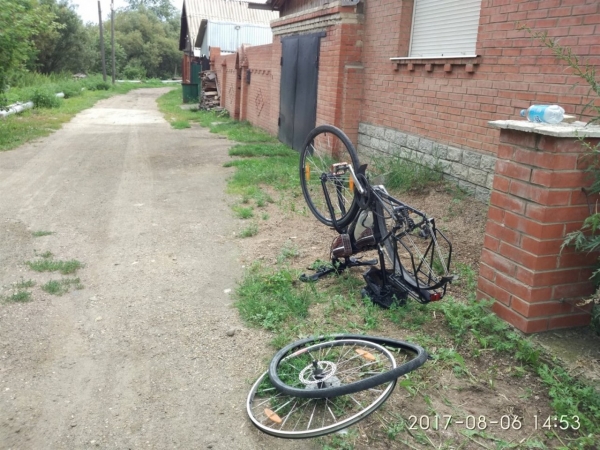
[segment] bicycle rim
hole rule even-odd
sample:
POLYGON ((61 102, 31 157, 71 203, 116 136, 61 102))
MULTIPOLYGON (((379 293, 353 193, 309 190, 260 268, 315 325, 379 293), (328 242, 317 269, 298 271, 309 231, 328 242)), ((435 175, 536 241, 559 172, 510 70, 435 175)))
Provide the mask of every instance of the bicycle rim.
POLYGON ((266 371, 253 385, 247 400, 247 412, 254 425, 267 434, 282 438, 296 439, 317 437, 332 433, 348 427, 368 416, 383 404, 391 394, 396 384, 396 379, 378 387, 338 397, 321 399, 315 398, 301 398, 287 395, 277 390, 271 383, 266 371))
POLYGON ((302 398, 327 398, 354 393, 374 387, 397 378, 406 372, 398 372, 395 358, 390 351, 377 343, 356 336, 346 339, 344 335, 331 338, 309 338, 289 345, 278 352, 271 361, 269 368, 269 377, 273 385, 282 393, 302 398))
POLYGON ((327 125, 314 128, 308 136, 300 156, 300 176, 302 191, 309 208, 318 220, 326 225, 331 226, 335 224, 339 227, 344 227, 353 220, 358 212, 358 206, 352 179, 349 170, 335 170, 334 164, 351 164, 355 172, 359 169, 359 163, 356 151, 348 138, 340 129, 327 125), (329 198, 333 212, 329 209, 326 194, 329 198))

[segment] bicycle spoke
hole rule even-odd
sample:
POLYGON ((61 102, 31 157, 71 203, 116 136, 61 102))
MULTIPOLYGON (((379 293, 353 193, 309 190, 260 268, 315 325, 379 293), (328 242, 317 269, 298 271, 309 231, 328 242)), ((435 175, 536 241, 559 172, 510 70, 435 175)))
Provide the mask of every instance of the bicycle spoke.
POLYGON ((300 158, 300 175, 303 194, 311 211, 322 222, 328 225, 332 225, 334 221, 340 226, 344 226, 353 219, 358 210, 348 165, 358 168, 359 164, 353 145, 340 130, 329 126, 323 126, 312 131, 308 136, 300 158))

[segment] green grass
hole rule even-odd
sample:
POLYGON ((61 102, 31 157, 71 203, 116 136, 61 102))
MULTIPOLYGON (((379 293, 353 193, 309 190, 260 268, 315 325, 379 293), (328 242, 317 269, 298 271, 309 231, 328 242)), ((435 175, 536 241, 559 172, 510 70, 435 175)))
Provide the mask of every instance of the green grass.
POLYGON ((42 290, 50 294, 60 296, 66 293, 73 287, 76 289, 83 289, 83 285, 81 283, 79 278, 75 278, 73 279, 51 280, 41 286, 42 290))
POLYGON ((254 215, 252 207, 233 206, 232 208, 238 218, 243 219, 248 219, 253 217, 254 215))
POLYGON ((61 92, 61 83, 69 82, 71 92, 79 90, 82 94, 68 98, 60 102, 60 106, 53 108, 38 108, 9 116, 0 122, 0 151, 10 150, 32 140, 49 135, 71 119, 77 113, 92 106, 99 100, 107 98, 117 94, 123 94, 133 89, 144 87, 165 87, 162 83, 151 83, 139 85, 125 84, 108 85, 108 90, 98 89, 98 85, 102 85, 101 78, 97 76, 75 82, 75 89, 69 80, 58 77, 51 77, 35 76, 26 83, 35 83, 21 88, 11 88, 7 94, 9 104, 18 101, 27 101, 43 86, 47 89, 57 92, 61 92))
POLYGON ((29 291, 21 290, 17 290, 17 291, 8 296, 4 297, 2 301, 9 303, 23 303, 31 301, 31 294, 29 291))
POLYGON ((197 123, 204 127, 208 128, 211 132, 223 135, 234 141, 248 143, 265 143, 278 144, 277 139, 261 129, 254 127, 247 122, 242 122, 231 119, 226 113, 222 113, 192 109, 181 109, 182 99, 182 95, 181 88, 177 88, 162 96, 158 100, 159 108, 166 118, 173 125, 184 121, 197 123))
POLYGON ((35 237, 41 237, 51 235, 53 234, 53 232, 40 230, 41 231, 36 231, 32 232, 32 236, 35 237))
POLYGON ((31 301, 31 292, 25 290, 34 287, 36 283, 32 279, 26 280, 22 278, 19 282, 15 283, 14 286, 15 291, 9 295, 4 297, 0 297, 0 300, 7 303, 22 303, 31 301))
POLYGON ((242 238, 245 238, 254 236, 259 233, 257 232, 259 231, 258 226, 256 223, 252 223, 246 227, 239 232, 238 236, 242 238))
POLYGON ((258 190, 258 185, 262 184, 271 186, 276 189, 290 191, 296 194, 300 194, 300 187, 298 169, 298 155, 292 155, 290 156, 279 156, 267 158, 248 158, 232 161, 226 164, 227 167, 234 167, 237 169, 230 181, 228 187, 231 193, 255 197, 258 190))
POLYGON ((295 244, 288 242, 284 246, 281 250, 277 258, 278 264, 282 264, 288 260, 294 259, 300 255, 300 252, 298 248, 295 244))
POLYGON ((374 175, 378 175, 384 177, 384 184, 388 190, 397 190, 401 192, 405 192, 409 190, 416 191, 422 191, 432 184, 436 184, 442 182, 442 173, 436 166, 432 167, 425 166, 412 161, 397 157, 390 157, 386 158, 375 158, 371 163, 371 168, 374 175))
POLYGON ((229 118, 224 122, 220 118, 221 123, 217 124, 205 120, 201 121, 201 125, 210 127, 211 132, 225 135, 230 139, 237 142, 254 143, 258 142, 265 143, 277 143, 276 139, 265 131, 253 126, 248 122, 240 122, 229 118))
POLYGON ((308 309, 310 305, 318 295, 313 284, 298 282, 299 273, 290 269, 282 268, 273 272, 266 269, 258 264, 254 264, 247 270, 243 280, 239 285, 236 291, 236 305, 243 320, 251 325, 261 327, 274 332, 280 330, 286 322, 300 320, 308 315, 308 309))
POLYGON ((178 87, 165 94, 158 98, 157 102, 160 110, 164 115, 167 121, 172 124, 178 122, 197 122, 198 118, 200 115, 198 110, 180 109, 183 102, 181 87, 178 87))
POLYGON ((35 281, 31 280, 32 279, 26 280, 23 279, 14 285, 18 289, 24 289, 33 287, 36 284, 35 281))
MULTIPOLYGON (((300 195, 298 171, 298 153, 278 142, 276 138, 261 129, 252 126, 247 122, 235 121, 224 114, 199 110, 180 109, 182 98, 180 89, 175 89, 157 99, 159 108, 174 128, 179 122, 192 122, 197 123, 215 133, 220 134, 240 143, 230 148, 229 155, 244 158, 233 160, 225 164, 226 167, 235 167, 236 171, 228 184, 228 193, 240 196, 242 203, 247 204, 253 201, 256 207, 261 208, 274 201, 270 195, 265 191, 264 186, 270 186, 279 191, 291 191, 295 197, 300 195)), ((238 217, 247 219, 253 216, 251 205, 244 207, 236 206, 232 207, 238 217)))
POLYGON ((60 261, 62 260, 55 260, 48 258, 38 260, 25 262, 29 267, 32 270, 39 272, 52 272, 57 271, 64 275, 75 273, 78 270, 83 267, 82 263, 76 260, 60 261))
POLYGON ((246 157, 257 157, 288 156, 292 156, 296 154, 296 152, 285 145, 281 143, 262 143, 258 144, 240 144, 236 145, 229 150, 229 156, 246 157))
MULTIPOLYGON (((575 415, 579 418, 582 434, 596 433, 600 428, 600 396, 596 390, 584 382, 573 377, 555 361, 549 362, 548 357, 542 358, 542 350, 538 348, 528 339, 519 334, 490 310, 491 302, 475 300, 476 274, 470 266, 458 265, 459 271, 468 293, 466 302, 454 301, 451 297, 442 302, 431 305, 432 309, 443 313, 452 338, 457 346, 467 346, 473 355, 478 356, 481 350, 491 349, 495 352, 512 356, 521 366, 516 372, 517 376, 523 372, 523 367, 527 367, 536 373, 547 386, 552 406, 558 416, 566 415, 570 421, 575 415)), ((580 443, 584 444, 587 438, 581 437, 580 443)))
POLYGON ((178 120, 171 122, 171 126, 175 129, 184 129, 191 128, 189 121, 183 120, 178 120))

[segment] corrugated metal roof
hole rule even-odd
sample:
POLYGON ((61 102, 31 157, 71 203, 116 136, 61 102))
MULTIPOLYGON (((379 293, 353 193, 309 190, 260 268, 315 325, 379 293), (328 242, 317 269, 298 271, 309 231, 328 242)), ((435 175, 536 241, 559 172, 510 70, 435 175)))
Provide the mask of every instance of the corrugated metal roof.
POLYGON ((193 37, 198 32, 202 19, 206 19, 212 22, 231 22, 243 24, 253 24, 269 26, 271 21, 279 17, 279 13, 275 11, 248 9, 248 2, 237 1, 233 0, 184 0, 184 6, 181 12, 185 11, 189 32, 193 37))
POLYGON ((261 45, 272 43, 273 37, 271 28, 263 25, 247 24, 238 25, 234 23, 216 22, 208 21, 206 32, 204 35, 204 40, 200 44, 196 40, 196 46, 201 48, 201 54, 209 54, 209 47, 219 47, 222 53, 234 53, 242 44, 261 45))

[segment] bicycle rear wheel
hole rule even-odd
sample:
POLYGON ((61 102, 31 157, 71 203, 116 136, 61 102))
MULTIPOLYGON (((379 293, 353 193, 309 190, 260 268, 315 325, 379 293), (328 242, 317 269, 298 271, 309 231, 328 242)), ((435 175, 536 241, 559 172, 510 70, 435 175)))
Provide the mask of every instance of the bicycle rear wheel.
POLYGON ((300 398, 329 398, 363 391, 393 380, 421 366, 428 359, 425 351, 420 347, 411 344, 384 338, 356 335, 337 335, 339 336, 309 338, 290 344, 279 351, 272 360, 269 367, 269 377, 272 383, 281 393, 300 398), (402 365, 398 366, 396 362, 397 358, 402 360, 402 365))
POLYGON ((393 286, 409 295, 420 302, 425 303, 441 299, 445 293, 446 286, 453 278, 450 273, 451 244, 442 233, 437 230, 433 221, 420 212, 394 199, 382 187, 378 187, 373 191, 377 198, 375 212, 377 226, 382 244, 386 268, 392 272, 389 280, 393 286))
POLYGON ((307 137, 300 156, 300 176, 302 191, 308 206, 317 219, 325 225, 343 228, 354 219, 359 209, 355 193, 354 183, 351 177, 348 165, 356 172, 359 167, 359 161, 355 148, 347 136, 338 128, 328 125, 323 125, 312 130, 307 137))
POLYGON ((270 381, 266 371, 254 384, 247 399, 247 412, 254 425, 265 433, 282 438, 312 438, 332 433, 348 427, 368 416, 383 404, 391 394, 396 384, 396 379, 375 388, 333 398, 301 398, 284 394, 276 389, 270 381))

